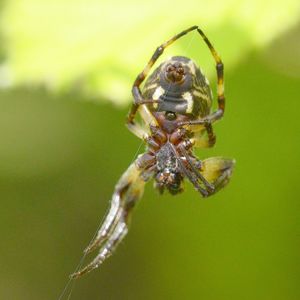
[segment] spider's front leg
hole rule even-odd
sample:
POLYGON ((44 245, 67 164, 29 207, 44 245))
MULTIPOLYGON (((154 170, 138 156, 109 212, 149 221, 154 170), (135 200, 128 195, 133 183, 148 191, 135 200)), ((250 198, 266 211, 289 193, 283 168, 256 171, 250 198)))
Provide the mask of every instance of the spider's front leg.
POLYGON ((84 253, 88 253, 95 249, 100 247, 99 253, 93 261, 81 270, 71 275, 72 278, 76 278, 97 268, 106 258, 110 256, 127 233, 131 214, 134 207, 143 194, 145 182, 150 175, 145 169, 151 167, 155 161, 155 158, 147 153, 143 154, 144 155, 139 156, 137 160, 131 164, 127 170, 122 176, 116 186, 112 199, 110 209, 96 237, 86 249, 84 253))
POLYGON ((212 113, 200 119, 196 120, 182 122, 178 125, 181 126, 186 125, 186 128, 193 130, 192 127, 199 126, 203 125, 206 129, 213 123, 223 117, 225 108, 224 82, 224 65, 219 55, 211 43, 201 29, 197 27, 197 31, 201 36, 208 47, 214 59, 216 64, 217 80, 217 93, 218 109, 212 113))
POLYGON ((198 29, 198 26, 193 26, 177 34, 167 41, 159 46, 155 51, 147 64, 141 73, 140 72, 134 82, 132 89, 132 93, 134 98, 134 102, 132 105, 131 109, 127 118, 127 123, 130 124, 130 123, 134 124, 134 119, 137 111, 140 105, 150 103, 160 103, 160 100, 148 99, 148 100, 143 98, 140 88, 141 85, 149 73, 150 70, 157 60, 163 53, 166 48, 180 38, 190 32, 198 29))
POLYGON ((141 124, 136 122, 127 122, 127 128, 135 135, 141 139, 145 141, 152 133, 150 129, 151 126, 158 127, 158 125, 157 121, 151 112, 146 105, 140 105, 138 111, 142 119, 144 123, 145 124, 141 124))

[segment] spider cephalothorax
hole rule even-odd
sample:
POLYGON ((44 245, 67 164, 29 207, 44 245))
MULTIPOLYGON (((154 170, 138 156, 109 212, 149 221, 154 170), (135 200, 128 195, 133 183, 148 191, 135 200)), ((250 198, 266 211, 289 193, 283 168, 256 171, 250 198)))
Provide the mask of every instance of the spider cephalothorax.
POLYGON ((98 267, 114 250, 127 233, 131 212, 137 201, 141 198, 145 183, 153 177, 155 186, 161 193, 166 189, 172 194, 177 194, 182 191, 184 178, 188 179, 203 197, 207 197, 215 193, 227 184, 231 176, 235 160, 216 157, 200 160, 193 154, 193 148, 213 147, 215 140, 212 124, 223 116, 225 105, 223 71, 223 63, 215 50, 205 35, 196 25, 181 32, 157 48, 144 70, 137 76, 132 89, 134 102, 128 116, 127 123, 129 130, 146 142, 146 151, 133 162, 122 176, 116 186, 113 196, 110 210, 96 237, 86 249, 85 253, 90 252, 96 248, 100 248, 99 253, 91 263, 81 270, 73 274, 72 277, 78 277, 98 267), (149 76, 142 90, 139 88, 146 78, 151 68, 163 52, 165 48, 184 35, 194 30, 198 32, 210 50, 216 62, 217 78, 217 93, 218 109, 211 113, 212 101, 212 93, 207 79, 194 62, 188 58, 180 56, 175 56, 164 62, 149 76), (135 122, 136 113, 140 114, 143 124, 135 122))
POLYGON ((155 187, 162 193, 164 190, 164 188, 167 188, 171 194, 176 194, 183 191, 182 187, 183 176, 180 171, 180 168, 178 164, 178 161, 172 151, 168 144, 164 144, 155 154, 156 160, 156 171, 154 176, 155 178, 155 187))

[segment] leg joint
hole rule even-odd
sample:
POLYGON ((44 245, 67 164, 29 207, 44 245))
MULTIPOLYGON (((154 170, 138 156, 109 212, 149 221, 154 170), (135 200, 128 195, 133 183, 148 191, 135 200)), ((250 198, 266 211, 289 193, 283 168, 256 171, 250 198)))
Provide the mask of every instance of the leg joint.
POLYGON ((216 64, 216 68, 218 72, 222 72, 224 70, 224 66, 222 62, 221 61, 216 64))

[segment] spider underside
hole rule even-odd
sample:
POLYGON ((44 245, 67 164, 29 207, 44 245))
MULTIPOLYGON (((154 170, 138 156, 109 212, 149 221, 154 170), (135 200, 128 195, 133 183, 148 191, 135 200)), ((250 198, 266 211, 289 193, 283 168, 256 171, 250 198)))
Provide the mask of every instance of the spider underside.
POLYGON ((110 256, 127 233, 132 210, 143 193, 145 183, 153 177, 155 186, 161 194, 166 190, 175 195, 183 191, 183 184, 184 178, 188 179, 203 197, 207 197, 215 193, 227 184, 231 176, 235 160, 216 157, 200 160, 193 154, 193 148, 205 148, 212 147, 216 142, 212 124, 223 116, 225 105, 223 69, 223 64, 219 56, 205 35, 196 25, 181 32, 157 48, 143 71, 137 76, 132 89, 134 100, 127 119, 127 125, 130 131, 146 142, 146 152, 142 154, 133 162, 122 176, 116 186, 112 197, 110 209, 96 237, 84 251, 88 253, 100 247, 98 255, 85 267, 70 276, 76 278, 98 267, 106 258, 110 256), (146 78, 151 68, 166 48, 175 41, 191 31, 197 31, 208 47, 216 63, 217 77, 217 91, 218 109, 212 113, 212 94, 208 81, 194 62, 188 58, 180 56, 175 56, 164 62, 150 75, 141 91, 140 87, 146 78), (143 122, 137 123, 134 118, 138 112, 143 122))

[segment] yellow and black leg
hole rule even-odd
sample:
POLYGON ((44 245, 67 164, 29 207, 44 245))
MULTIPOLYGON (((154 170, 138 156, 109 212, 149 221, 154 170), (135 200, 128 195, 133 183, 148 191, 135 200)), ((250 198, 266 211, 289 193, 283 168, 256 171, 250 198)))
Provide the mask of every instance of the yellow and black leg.
MULTIPOLYGON (((194 132, 194 134, 192 138, 190 140, 195 148, 208 148, 213 147, 216 141, 216 137, 213 131, 213 128, 211 123, 209 123, 204 126, 200 125, 198 126, 201 126, 201 130, 194 132)), ((189 130, 193 132, 192 129, 194 129, 195 126, 190 126, 189 130)))
POLYGON ((215 193, 227 185, 231 177, 233 169, 235 164, 235 160, 230 159, 226 159, 222 157, 211 157, 213 158, 209 158, 202 161, 201 162, 200 172, 207 181, 214 186, 214 189, 212 193, 209 193, 209 196, 215 193))
POLYGON ((218 109, 214 112, 208 115, 201 119, 182 122, 178 125, 182 126, 184 125, 193 126, 202 125, 207 126, 207 124, 210 124, 218 120, 223 116, 225 108, 224 82, 224 65, 220 57, 217 52, 214 48, 211 43, 203 32, 202 30, 197 27, 197 31, 201 36, 208 47, 216 63, 217 81, 217 93, 218 109))

